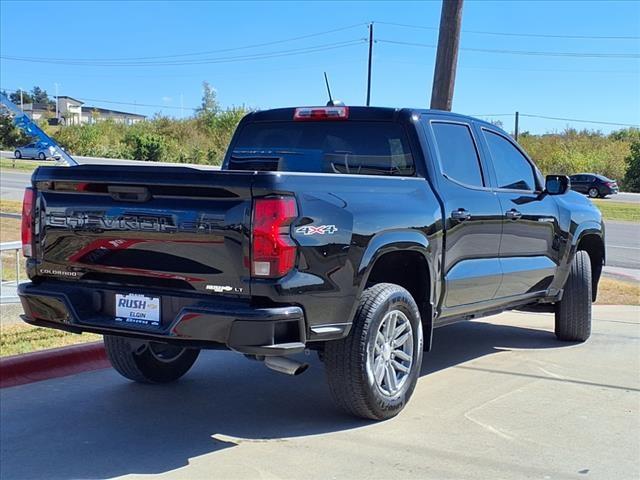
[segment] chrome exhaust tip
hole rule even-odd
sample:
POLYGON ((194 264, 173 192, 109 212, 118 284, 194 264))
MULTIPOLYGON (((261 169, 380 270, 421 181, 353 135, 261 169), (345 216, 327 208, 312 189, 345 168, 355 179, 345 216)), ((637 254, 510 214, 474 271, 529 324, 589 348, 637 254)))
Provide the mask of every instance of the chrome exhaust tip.
POLYGON ((279 356, 266 356, 263 363, 269 368, 277 372, 294 376, 299 375, 305 371, 306 371, 309 365, 305 363, 301 363, 285 357, 279 356))

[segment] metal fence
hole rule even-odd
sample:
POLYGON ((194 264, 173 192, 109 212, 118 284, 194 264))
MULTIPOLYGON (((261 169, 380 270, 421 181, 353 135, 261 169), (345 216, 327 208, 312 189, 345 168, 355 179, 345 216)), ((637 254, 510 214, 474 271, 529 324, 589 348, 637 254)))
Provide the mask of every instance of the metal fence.
MULTIPOLYGON (((8 242, 0 243, 0 279, 5 279, 4 278, 5 268, 4 261, 7 257, 3 252, 11 251, 15 251, 15 280, 6 281, 2 280, 0 288, 0 304, 20 302, 17 293, 17 288, 21 281, 21 270, 22 256, 21 252, 22 244, 18 240, 17 242, 8 242)), ((9 258, 13 256, 12 254, 9 258)))

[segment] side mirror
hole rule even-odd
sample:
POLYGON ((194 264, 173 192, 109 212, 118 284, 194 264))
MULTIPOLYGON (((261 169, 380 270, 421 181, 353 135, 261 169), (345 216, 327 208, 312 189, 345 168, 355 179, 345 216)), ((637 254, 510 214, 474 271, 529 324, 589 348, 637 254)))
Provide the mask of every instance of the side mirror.
POLYGON ((545 192, 551 195, 561 195, 567 192, 570 188, 570 180, 568 176, 560 175, 547 175, 545 179, 545 192))

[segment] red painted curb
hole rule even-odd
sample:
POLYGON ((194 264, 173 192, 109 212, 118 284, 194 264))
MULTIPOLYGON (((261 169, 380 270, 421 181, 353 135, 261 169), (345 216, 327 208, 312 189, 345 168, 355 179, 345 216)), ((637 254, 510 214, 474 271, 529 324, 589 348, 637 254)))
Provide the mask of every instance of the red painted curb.
POLYGON ((91 343, 71 346, 0 358, 0 388, 4 388, 60 377, 71 375, 82 372, 105 368, 109 366, 103 342, 93 342, 91 343))

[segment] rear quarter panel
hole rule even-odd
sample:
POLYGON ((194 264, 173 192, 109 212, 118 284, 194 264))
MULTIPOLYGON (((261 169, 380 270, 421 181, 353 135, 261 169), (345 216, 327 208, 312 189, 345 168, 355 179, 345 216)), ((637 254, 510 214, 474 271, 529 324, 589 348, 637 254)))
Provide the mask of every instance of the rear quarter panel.
POLYGON ((295 194, 298 202, 299 218, 292 227, 292 235, 299 247, 298 268, 278 281, 260 280, 252 282, 252 294, 276 302, 300 304, 303 308, 310 328, 325 325, 350 323, 369 272, 380 255, 397 247, 421 249, 431 265, 439 258, 441 237, 436 231, 440 221, 440 207, 425 179, 416 177, 391 177, 352 175, 284 173, 277 174, 257 174, 252 194, 257 197, 279 194, 295 194))

